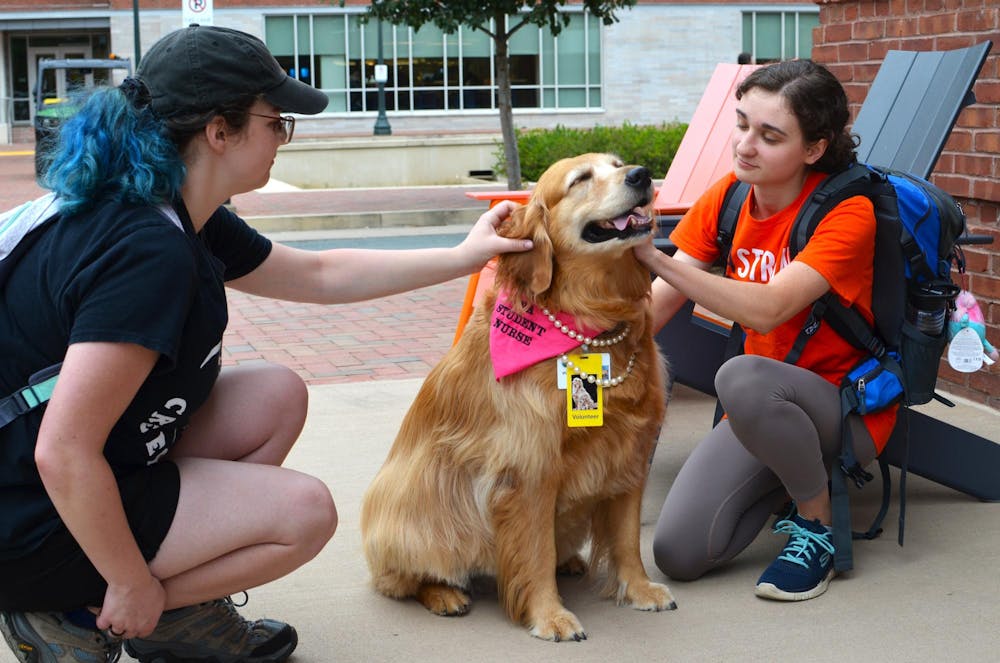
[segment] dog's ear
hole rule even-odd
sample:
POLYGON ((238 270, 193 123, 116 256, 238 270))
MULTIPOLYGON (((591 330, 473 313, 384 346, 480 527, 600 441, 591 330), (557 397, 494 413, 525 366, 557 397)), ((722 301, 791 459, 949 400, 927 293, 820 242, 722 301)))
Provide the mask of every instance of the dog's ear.
POLYGON ((547 231, 547 211, 541 203, 533 199, 525 205, 514 210, 507 221, 497 231, 505 237, 520 238, 531 238, 534 247, 528 252, 503 254, 499 257, 496 279, 497 284, 509 293, 511 302, 516 306, 522 302, 532 300, 534 296, 548 289, 551 283, 553 268, 553 247, 547 231))

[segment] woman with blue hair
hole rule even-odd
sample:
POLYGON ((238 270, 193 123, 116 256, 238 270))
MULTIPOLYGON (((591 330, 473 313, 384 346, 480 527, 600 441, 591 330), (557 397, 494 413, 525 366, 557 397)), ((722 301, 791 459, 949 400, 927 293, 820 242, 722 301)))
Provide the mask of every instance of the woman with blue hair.
POLYGON ((316 478, 280 466, 304 425, 308 395, 302 380, 290 370, 273 364, 220 368, 221 345, 227 318, 225 286, 258 295, 304 302, 337 303, 379 297, 448 280, 477 271, 496 253, 527 250, 531 243, 499 237, 494 228, 510 212, 507 204, 486 212, 458 247, 394 252, 353 250, 303 251, 270 242, 223 206, 227 198, 265 185, 278 147, 292 140, 294 117, 283 113, 316 114, 328 104, 324 93, 289 77, 258 38, 225 28, 192 26, 165 36, 147 52, 134 78, 92 94, 61 131, 45 175, 59 214, 36 232, 4 284, 0 328, 0 394, 17 394, 39 370, 62 363, 49 401, 0 426, 0 629, 20 661, 117 660, 122 647, 139 661, 284 661, 298 644, 295 629, 275 620, 244 621, 227 596, 284 576, 315 556, 334 533, 338 516, 328 488, 316 478))

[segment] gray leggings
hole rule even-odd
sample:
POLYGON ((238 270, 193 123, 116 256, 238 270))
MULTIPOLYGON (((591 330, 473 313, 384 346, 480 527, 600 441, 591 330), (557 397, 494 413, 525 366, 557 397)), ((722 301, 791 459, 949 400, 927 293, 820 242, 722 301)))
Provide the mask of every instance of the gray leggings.
MULTIPOLYGON (((715 379, 716 390, 728 416, 699 443, 683 465, 667 495, 654 533, 653 548, 655 563, 670 578, 690 581, 731 559, 752 542, 768 520, 790 498, 807 501, 828 489, 828 469, 841 450, 841 418, 838 388, 809 370, 768 358, 744 354, 728 360, 719 370, 715 379)), ((849 419, 857 458, 862 467, 870 463, 877 454, 871 437, 860 418, 854 414, 849 419)))

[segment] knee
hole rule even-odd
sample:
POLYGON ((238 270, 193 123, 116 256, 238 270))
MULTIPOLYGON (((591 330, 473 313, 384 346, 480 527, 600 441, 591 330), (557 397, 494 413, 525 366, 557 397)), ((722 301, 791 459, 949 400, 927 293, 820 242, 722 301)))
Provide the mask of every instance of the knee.
POLYGON ((683 532, 672 532, 667 526, 658 529, 653 538, 653 552, 654 562, 659 570, 671 579, 683 581, 695 580, 705 573, 709 565, 704 555, 697 554, 693 547, 685 544, 689 539, 685 537, 683 532))
POLYGON ((770 388, 774 386, 767 377, 766 363, 774 360, 754 355, 740 355, 725 362, 717 371, 714 383, 718 397, 730 418, 744 411, 754 417, 759 415, 761 405, 771 392, 770 388))
POLYGON ((312 476, 302 475, 293 492, 289 491, 292 500, 289 510, 294 515, 297 525, 294 537, 300 545, 309 551, 308 557, 310 558, 318 554, 335 533, 338 523, 338 513, 330 491, 324 482, 312 476))
POLYGON ((305 424, 308 410, 308 390, 304 381, 298 374, 286 367, 278 365, 269 365, 260 382, 267 385, 267 411, 270 422, 269 446, 279 456, 263 461, 280 464, 299 436, 305 424))
POLYGON ((269 366, 269 373, 265 378, 270 386, 273 402, 287 418, 290 421, 298 423, 299 427, 304 423, 308 408, 308 389, 303 379, 295 372, 287 367, 276 364, 269 366))
POLYGON ((755 355, 739 355, 724 362, 717 371, 714 382, 717 393, 721 396, 725 394, 746 394, 748 384, 752 384, 759 372, 762 357, 755 355))

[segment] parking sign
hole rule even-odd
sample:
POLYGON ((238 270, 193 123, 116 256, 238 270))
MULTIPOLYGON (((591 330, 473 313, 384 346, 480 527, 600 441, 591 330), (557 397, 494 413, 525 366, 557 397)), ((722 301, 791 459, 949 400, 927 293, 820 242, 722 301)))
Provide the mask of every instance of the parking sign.
POLYGON ((195 23, 202 25, 213 25, 213 0, 181 0, 182 8, 182 28, 195 23))

